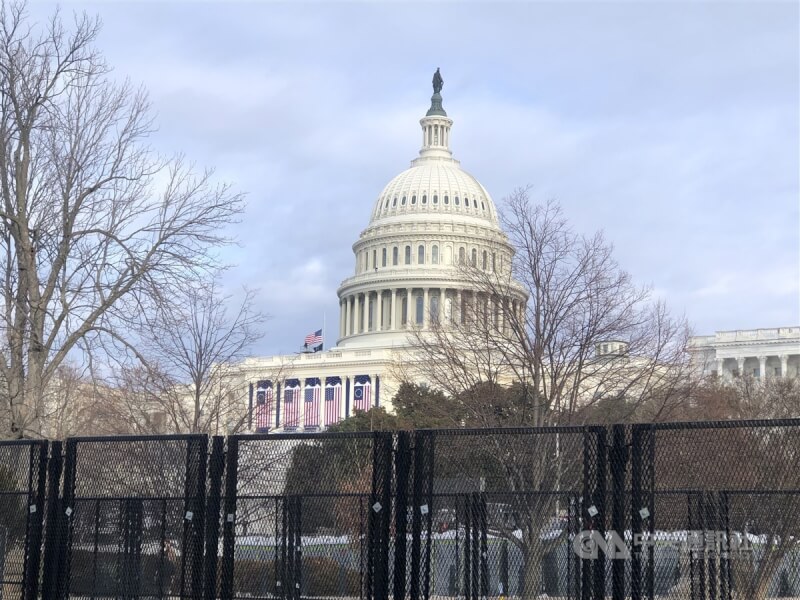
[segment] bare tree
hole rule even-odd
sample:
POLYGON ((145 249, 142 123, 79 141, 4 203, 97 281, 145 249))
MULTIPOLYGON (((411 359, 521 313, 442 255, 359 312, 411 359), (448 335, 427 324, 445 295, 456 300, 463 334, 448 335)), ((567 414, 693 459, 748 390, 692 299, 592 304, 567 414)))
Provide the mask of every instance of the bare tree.
POLYGON ((266 317, 253 308, 253 291, 247 291, 232 313, 228 309, 235 299, 221 294, 218 279, 214 278, 207 282, 187 285, 168 302, 161 303, 145 321, 139 333, 142 339, 134 362, 118 368, 111 387, 117 399, 117 409, 124 414, 121 422, 141 433, 181 432, 222 434, 240 432, 248 423, 247 390, 237 376, 236 364, 246 357, 248 349, 263 335, 260 328, 266 317))
POLYGON ((126 326, 141 313, 141 306, 175 284, 201 275, 216 262, 209 249, 224 241, 225 226, 241 211, 242 199, 225 185, 213 184, 211 172, 195 173, 181 158, 167 159, 156 156, 147 145, 147 137, 153 130, 146 93, 127 84, 117 84, 109 78, 109 68, 93 45, 99 30, 99 21, 79 15, 68 28, 57 13, 41 27, 28 22, 23 4, 4 4, 0 10, 0 238, 2 288, 0 373, 3 400, 10 413, 10 427, 0 435, 36 436, 42 432, 43 394, 59 367, 70 356, 83 358, 99 340, 112 339, 127 346, 126 326))
MULTIPOLYGON (((466 426, 527 426, 544 427, 606 420, 601 412, 591 409, 613 398, 625 409, 614 414, 614 419, 657 418, 665 409, 684 399, 689 359, 684 349, 690 332, 684 319, 671 317, 663 303, 653 299, 650 289, 637 286, 613 258, 613 248, 600 233, 587 237, 573 232, 554 201, 538 207, 530 201, 527 189, 519 189, 507 199, 501 219, 515 253, 511 265, 455 265, 474 293, 465 295, 468 300, 451 315, 430 315, 431 328, 413 330, 405 368, 408 379, 423 379, 455 401, 454 411, 466 426)), ((581 473, 582 452, 569 447, 555 435, 538 437, 537 460, 530 458, 531 444, 482 444, 483 459, 464 455, 462 462, 469 465, 492 464, 491 473, 503 473, 504 482, 494 481, 494 492, 524 490, 524 501, 510 502, 506 510, 510 527, 497 532, 518 548, 523 557, 521 596, 527 598, 538 596, 542 584, 541 559, 559 540, 542 534, 559 511, 557 490, 565 491, 568 479, 574 484, 581 473)), ((458 464, 458 456, 449 456, 449 464, 458 464)))

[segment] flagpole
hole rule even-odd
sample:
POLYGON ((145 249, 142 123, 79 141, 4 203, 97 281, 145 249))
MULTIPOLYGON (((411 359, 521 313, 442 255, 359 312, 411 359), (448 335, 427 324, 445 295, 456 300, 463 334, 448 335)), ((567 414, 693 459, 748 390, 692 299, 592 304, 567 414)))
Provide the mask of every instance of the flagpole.
POLYGON ((326 333, 325 328, 326 330, 326 324, 325 311, 323 311, 323 317, 322 338, 322 349, 324 352, 325 337, 326 333))

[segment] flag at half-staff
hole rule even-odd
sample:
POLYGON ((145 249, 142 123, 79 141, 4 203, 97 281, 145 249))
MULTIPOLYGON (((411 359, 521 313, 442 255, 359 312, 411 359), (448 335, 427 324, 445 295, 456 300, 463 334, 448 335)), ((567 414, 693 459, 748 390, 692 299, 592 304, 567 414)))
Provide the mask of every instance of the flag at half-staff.
POLYGON ((304 340, 304 347, 311 350, 315 352, 323 350, 323 333, 321 329, 307 335, 304 340))

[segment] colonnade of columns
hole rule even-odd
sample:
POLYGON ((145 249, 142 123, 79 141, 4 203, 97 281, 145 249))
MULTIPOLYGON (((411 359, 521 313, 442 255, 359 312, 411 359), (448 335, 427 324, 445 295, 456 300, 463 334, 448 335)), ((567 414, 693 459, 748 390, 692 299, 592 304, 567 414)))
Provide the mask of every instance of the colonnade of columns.
POLYGON ((758 377, 773 376, 786 376, 792 374, 796 375, 799 367, 797 357, 791 364, 796 373, 790 373, 790 361, 794 355, 784 354, 776 355, 742 356, 730 358, 716 358, 715 363, 717 376, 724 377, 745 375, 758 377))
POLYGON ((339 338, 370 332, 395 331, 408 329, 415 325, 427 329, 432 323, 442 319, 452 322, 464 322, 467 311, 483 310, 483 314, 495 319, 498 325, 505 327, 505 315, 512 314, 524 320, 524 303, 517 299, 491 296, 472 290, 437 287, 404 287, 361 292, 348 295, 340 299, 339 338))

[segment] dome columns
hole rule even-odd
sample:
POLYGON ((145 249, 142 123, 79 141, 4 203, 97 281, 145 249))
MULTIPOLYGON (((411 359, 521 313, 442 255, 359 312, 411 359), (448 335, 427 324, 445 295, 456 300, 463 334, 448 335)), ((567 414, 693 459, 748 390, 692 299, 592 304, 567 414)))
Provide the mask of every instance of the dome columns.
POLYGON ((471 318, 480 318, 490 321, 503 331, 507 331, 513 318, 524 318, 524 303, 517 298, 489 296, 472 289, 463 289, 457 285, 439 286, 425 286, 400 287, 388 286, 361 292, 348 293, 340 300, 340 340, 364 334, 408 331, 417 326, 426 331, 438 323, 464 323, 471 318))

